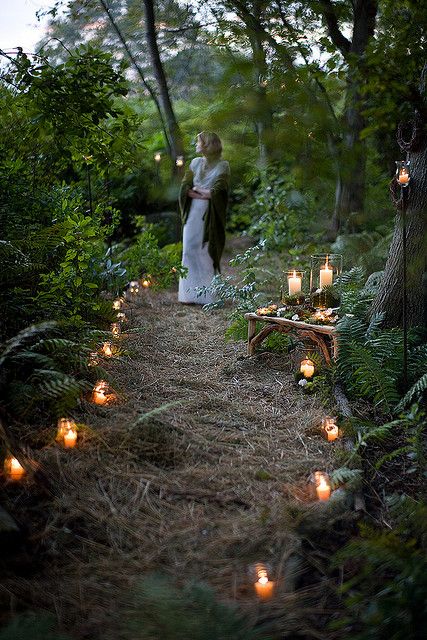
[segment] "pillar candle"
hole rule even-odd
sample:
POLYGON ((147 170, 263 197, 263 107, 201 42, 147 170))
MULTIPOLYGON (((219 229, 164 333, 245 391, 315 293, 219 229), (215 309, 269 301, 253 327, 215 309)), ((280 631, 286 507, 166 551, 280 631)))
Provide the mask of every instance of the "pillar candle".
POLYGON ((288 282, 289 296, 295 295, 301 291, 301 277, 296 275, 296 270, 295 272, 294 270, 293 275, 288 275, 288 282))
POLYGON ((332 285, 333 275, 333 270, 329 267, 328 262, 328 258, 326 258, 326 262, 320 270, 320 289, 322 289, 328 286, 332 285))

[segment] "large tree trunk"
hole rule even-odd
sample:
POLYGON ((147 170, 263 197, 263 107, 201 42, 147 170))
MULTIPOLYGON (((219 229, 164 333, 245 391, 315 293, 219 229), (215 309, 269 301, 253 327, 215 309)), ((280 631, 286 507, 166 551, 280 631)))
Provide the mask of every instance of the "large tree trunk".
MULTIPOLYGON (((423 148, 417 152, 413 152, 409 155, 411 171, 411 178, 410 191, 407 204, 406 222, 407 232, 407 281, 408 285, 407 302, 407 318, 409 326, 425 326, 427 321, 425 294, 423 290, 423 282, 426 270, 427 242, 427 146, 424 142, 423 148)), ((372 314, 380 311, 385 312, 385 322, 387 326, 402 326, 403 292, 402 215, 400 211, 396 217, 394 233, 380 289, 371 309, 372 314)))
POLYGON ((173 109, 166 77, 158 48, 155 21, 154 6, 152 0, 144 0, 145 14, 145 30, 147 43, 154 75, 158 86, 159 94, 159 99, 161 106, 172 157, 173 165, 176 169, 176 158, 179 156, 184 156, 184 148, 182 135, 173 109))
POLYGON ((349 218, 350 214, 362 214, 364 209, 365 189, 366 151, 364 142, 360 140, 360 134, 366 123, 362 115, 363 102, 360 96, 359 84, 361 76, 361 67, 369 41, 373 37, 378 9, 378 0, 353 0, 353 29, 351 42, 342 32, 339 27, 337 8, 331 0, 320 0, 320 5, 330 38, 349 65, 346 95, 346 107, 343 119, 343 136, 341 160, 337 185, 334 214, 331 224, 331 237, 337 234, 349 218))

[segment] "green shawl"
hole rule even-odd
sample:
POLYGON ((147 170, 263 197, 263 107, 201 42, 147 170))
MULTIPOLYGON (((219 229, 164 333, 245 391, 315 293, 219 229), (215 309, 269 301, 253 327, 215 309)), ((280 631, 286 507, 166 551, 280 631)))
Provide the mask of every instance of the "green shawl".
MULTIPOLYGON (((208 252, 212 259, 215 271, 220 272, 220 262, 224 247, 225 241, 225 232, 226 212, 228 200, 229 188, 228 174, 220 174, 211 188, 211 197, 208 201, 208 207, 204 217, 204 231, 203 244, 208 243, 208 252)), ((193 185, 193 173, 189 168, 186 172, 182 181, 179 198, 179 206, 181 215, 182 225, 186 223, 191 205, 192 199, 187 195, 189 190, 193 185)))

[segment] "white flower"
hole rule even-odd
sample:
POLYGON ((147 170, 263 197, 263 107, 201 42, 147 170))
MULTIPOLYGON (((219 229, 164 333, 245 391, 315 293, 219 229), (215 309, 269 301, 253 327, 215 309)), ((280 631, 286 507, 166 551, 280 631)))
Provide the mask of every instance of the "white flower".
POLYGON ((308 381, 304 378, 300 380, 299 379, 298 385, 302 387, 303 387, 308 384, 307 383, 308 381))
POLYGON ((297 314, 293 315, 291 319, 294 321, 295 321, 299 320, 299 316, 300 315, 297 314))

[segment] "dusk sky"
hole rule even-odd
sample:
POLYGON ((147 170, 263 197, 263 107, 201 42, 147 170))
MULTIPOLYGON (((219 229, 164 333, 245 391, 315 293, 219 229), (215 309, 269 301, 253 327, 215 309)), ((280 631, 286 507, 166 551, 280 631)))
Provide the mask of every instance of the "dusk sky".
POLYGON ((19 45, 26 51, 30 53, 34 51, 35 44, 40 40, 44 32, 44 23, 47 21, 39 22, 36 17, 36 12, 41 9, 47 9, 53 6, 55 0, 0 0, 0 49, 7 51, 11 51, 19 45))

